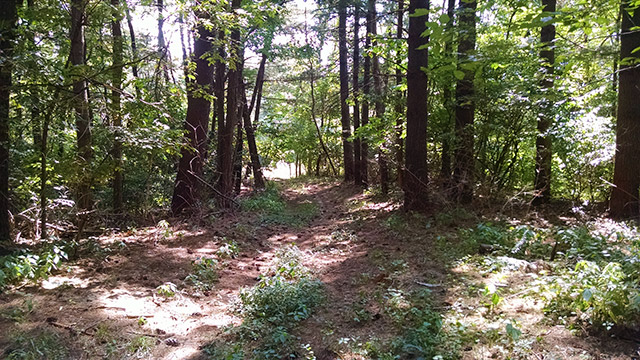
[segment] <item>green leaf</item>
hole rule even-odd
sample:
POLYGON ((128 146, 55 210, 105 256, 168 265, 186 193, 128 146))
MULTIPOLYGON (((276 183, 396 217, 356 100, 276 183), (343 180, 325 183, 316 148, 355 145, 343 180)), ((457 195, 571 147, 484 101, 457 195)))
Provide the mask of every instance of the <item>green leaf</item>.
POLYGON ((409 15, 411 17, 420 17, 429 15, 430 12, 429 9, 425 8, 418 8, 420 9, 416 9, 414 13, 409 15))
POLYGON ((518 340, 519 339, 521 335, 521 331, 513 326, 510 322, 509 324, 506 325, 506 331, 507 333, 511 338, 514 342, 518 340))
POLYGON ((454 74, 455 78, 459 80, 463 80, 465 75, 463 71, 458 70, 454 70, 454 74))
POLYGON ((588 302, 593 297, 593 293, 591 289, 585 289, 582 294, 583 299, 588 302))
POLYGON ((442 24, 448 23, 451 20, 448 14, 444 13, 439 17, 439 22, 442 24))

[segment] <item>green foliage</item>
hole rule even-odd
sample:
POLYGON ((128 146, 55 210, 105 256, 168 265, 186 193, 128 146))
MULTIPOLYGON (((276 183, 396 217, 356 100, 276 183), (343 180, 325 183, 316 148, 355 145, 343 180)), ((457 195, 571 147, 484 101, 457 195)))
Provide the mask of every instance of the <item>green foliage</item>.
POLYGON ((67 255, 61 247, 55 244, 49 244, 41 249, 38 253, 30 253, 24 250, 17 254, 0 257, 0 290, 9 284, 25 280, 36 281, 47 278, 52 271, 58 268, 62 261, 67 259, 67 255))
POLYGON ((189 283, 197 289, 204 291, 211 290, 215 282, 218 278, 219 263, 216 259, 203 257, 192 262, 192 272, 185 278, 185 282, 189 283))
POLYGON ((7 355, 7 360, 38 360, 42 359, 53 360, 62 360, 68 358, 68 351, 57 334, 50 332, 42 332, 37 334, 20 333, 12 336, 12 342, 11 349, 7 355))
POLYGON ((550 284, 549 289, 553 295, 546 306, 545 311, 557 317, 562 317, 576 314, 579 321, 585 321, 597 327, 609 330, 615 325, 630 327, 637 325, 640 318, 640 292, 634 280, 628 278, 620 264, 615 262, 610 262, 602 266, 590 261, 579 261, 574 270, 563 276, 558 277, 550 284))
POLYGON ((20 323, 25 321, 27 316, 32 313, 34 309, 34 305, 32 297, 27 297, 25 299, 20 307, 17 307, 8 309, 2 313, 0 313, 0 317, 12 320, 12 321, 20 323))
POLYGON ((239 253, 239 246, 236 241, 231 240, 233 241, 227 241, 222 245, 219 248, 216 252, 216 255, 221 259, 232 259, 237 257, 239 253))
POLYGON ((256 193, 241 202, 243 210, 256 212, 260 214, 261 223, 300 227, 310 222, 318 214, 318 207, 315 203, 308 201, 295 204, 289 203, 283 198, 277 186, 272 181, 264 191, 256 193))
POLYGON ((142 357, 148 354, 155 345, 156 343, 156 339, 152 337, 148 336, 144 336, 140 335, 142 336, 137 336, 130 340, 127 346, 127 351, 137 357, 142 357))
POLYGON ((241 290, 237 311, 244 321, 240 326, 231 328, 227 331, 235 338, 235 342, 223 344, 217 341, 205 347, 203 351, 213 359, 279 359, 291 357, 296 353, 309 353, 308 346, 297 344, 296 339, 291 333, 292 329, 300 322, 308 318, 314 309, 324 301, 324 295, 322 283, 312 277, 310 271, 302 265, 302 254, 295 246, 278 252, 275 267, 268 272, 273 274, 269 276, 262 276, 258 284, 251 288, 241 290), (248 349, 252 349, 251 355, 248 355, 248 349))
POLYGON ((274 182, 268 182, 265 190, 253 194, 248 198, 241 201, 241 206, 244 211, 248 211, 271 214, 284 212, 286 207, 286 203, 280 194, 280 192, 277 186, 274 182))
POLYGON ((161 296, 167 298, 171 298, 175 296, 178 291, 178 289, 176 285, 170 282, 161 285, 156 288, 156 293, 161 296))

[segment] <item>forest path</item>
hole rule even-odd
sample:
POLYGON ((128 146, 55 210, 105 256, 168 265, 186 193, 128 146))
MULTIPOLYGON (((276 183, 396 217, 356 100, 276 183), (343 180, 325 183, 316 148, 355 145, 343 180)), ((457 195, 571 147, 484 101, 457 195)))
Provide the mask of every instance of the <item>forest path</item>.
POLYGON ((479 217, 458 209, 429 216, 403 213, 399 208, 399 196, 379 197, 354 186, 324 180, 290 180, 279 184, 286 205, 276 211, 244 210, 223 214, 201 214, 187 219, 169 219, 151 227, 90 238, 78 246, 72 260, 42 284, 21 286, 0 295, 0 354, 10 354, 37 346, 63 350, 46 352, 49 359, 112 359, 131 358, 162 359, 217 359, 206 355, 202 348, 216 342, 229 343, 225 327, 241 325, 243 319, 235 311, 241 290, 255 288, 261 276, 270 276, 283 249, 299 249, 301 261, 321 283, 327 300, 291 330, 291 344, 301 350, 307 344, 318 360, 379 358, 379 350, 393 344, 408 346, 406 332, 420 337, 420 327, 435 316, 447 323, 448 335, 427 333, 422 342, 438 335, 439 352, 450 358, 476 359, 493 358, 531 358, 539 355, 545 358, 579 359, 586 358, 627 359, 634 348, 634 343, 573 336, 569 330, 543 321, 542 302, 526 295, 534 275, 525 271, 481 271, 461 250, 460 230, 478 227, 479 217), (483 291, 492 282, 502 284, 502 303, 495 307, 483 291), (505 331, 505 323, 514 323, 522 332, 522 339, 515 343, 505 331), (217 260, 215 270, 206 266, 203 259, 217 260))

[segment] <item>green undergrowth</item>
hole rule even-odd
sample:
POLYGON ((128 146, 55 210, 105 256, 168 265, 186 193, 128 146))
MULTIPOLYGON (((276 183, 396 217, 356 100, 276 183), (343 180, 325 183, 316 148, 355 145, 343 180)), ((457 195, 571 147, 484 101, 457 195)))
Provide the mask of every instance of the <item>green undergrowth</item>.
POLYGON ((286 201, 282 195, 279 185, 273 182, 269 182, 265 190, 253 194, 247 198, 241 201, 241 207, 243 211, 257 213, 259 214, 260 223, 267 225, 284 225, 297 227, 301 227, 307 224, 317 215, 319 210, 316 203, 309 201, 305 201, 298 203, 291 203, 286 201))
POLYGON ((0 257, 0 292, 8 285, 17 283, 26 280, 36 282, 40 280, 48 278, 51 272, 59 267, 63 261, 68 258, 67 253, 63 247, 57 244, 50 243, 35 251, 25 250, 23 249, 16 253, 6 256, 0 257))
POLYGON ((470 229, 459 230, 458 246, 451 246, 448 239, 442 237, 438 239, 439 248, 457 265, 464 264, 470 265, 484 276, 500 272, 507 277, 508 272, 516 270, 533 273, 535 280, 526 295, 543 301, 545 315, 553 322, 577 329, 587 328, 598 331, 620 330, 637 327, 640 322, 640 238, 635 229, 630 229, 621 224, 605 227, 594 223, 576 226, 539 228, 530 225, 512 226, 506 224, 483 222, 470 229))
POLYGON ((10 346, 3 355, 9 360, 38 360, 42 359, 53 360, 61 360, 69 358, 68 350, 61 339, 56 333, 46 331, 37 334, 19 333, 15 333, 10 335, 12 341, 10 346))
POLYGON ((311 316, 313 312, 325 299, 322 283, 314 277, 311 271, 302 264, 304 254, 294 246, 277 251, 275 265, 264 274, 256 285, 242 290, 234 312, 242 319, 242 324, 226 328, 224 337, 204 347, 203 352, 211 359, 261 359, 314 358, 310 346, 300 343, 300 339, 292 333, 299 323, 311 316))

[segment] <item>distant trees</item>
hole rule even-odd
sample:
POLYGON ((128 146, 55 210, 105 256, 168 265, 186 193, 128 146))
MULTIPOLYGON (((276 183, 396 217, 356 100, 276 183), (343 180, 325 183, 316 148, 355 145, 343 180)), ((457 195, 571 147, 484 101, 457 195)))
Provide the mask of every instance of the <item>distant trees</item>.
POLYGON ((615 166, 610 204, 610 215, 615 218, 638 218, 640 214, 640 110, 640 89, 638 85, 640 81, 640 53, 636 52, 640 45, 640 33, 636 28, 640 22, 640 12, 637 5, 631 1, 623 1, 620 54, 621 63, 619 77, 619 87, 616 136, 616 143, 615 166))

